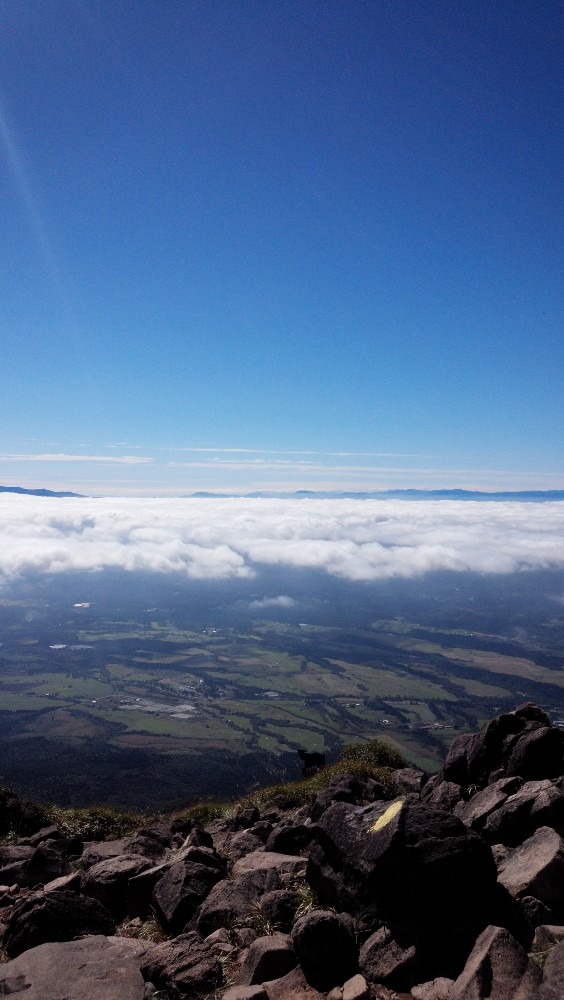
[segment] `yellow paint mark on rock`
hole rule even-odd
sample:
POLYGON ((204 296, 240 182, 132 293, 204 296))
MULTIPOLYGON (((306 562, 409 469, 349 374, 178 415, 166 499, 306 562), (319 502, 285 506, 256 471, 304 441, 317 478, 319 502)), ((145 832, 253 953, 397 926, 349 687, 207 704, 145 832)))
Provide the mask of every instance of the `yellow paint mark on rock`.
POLYGON ((385 827, 401 810, 404 803, 404 799, 401 799, 387 808, 370 829, 370 832, 377 832, 385 827))

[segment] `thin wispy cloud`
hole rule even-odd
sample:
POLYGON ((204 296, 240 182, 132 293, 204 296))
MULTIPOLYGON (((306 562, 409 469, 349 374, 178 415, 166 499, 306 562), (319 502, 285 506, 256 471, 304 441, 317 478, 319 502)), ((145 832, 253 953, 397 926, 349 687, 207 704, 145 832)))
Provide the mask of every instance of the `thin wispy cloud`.
POLYGON ((91 462, 105 464, 119 464, 130 465, 147 464, 153 462, 153 458, 146 456, 139 456, 123 455, 119 456, 105 455, 79 455, 60 453, 24 454, 11 454, 0 454, 0 460, 7 462, 91 462))
POLYGON ((194 579, 251 578, 264 567, 315 569, 340 578, 357 581, 418 576, 436 570, 500 573, 564 566, 564 503, 527 504, 515 502, 491 503, 455 501, 327 500, 215 499, 205 500, 117 498, 49 500, 5 494, 0 497, 0 573, 7 579, 25 574, 113 569, 183 574, 194 579))

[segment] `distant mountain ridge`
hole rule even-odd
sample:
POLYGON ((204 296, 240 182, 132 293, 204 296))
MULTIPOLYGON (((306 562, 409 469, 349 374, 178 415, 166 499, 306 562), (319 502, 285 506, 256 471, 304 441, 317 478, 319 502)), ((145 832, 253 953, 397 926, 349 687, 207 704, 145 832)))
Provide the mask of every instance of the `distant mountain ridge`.
POLYGON ((189 495, 189 498, 229 498, 240 497, 244 498, 309 499, 365 499, 444 500, 503 501, 513 500, 533 502, 564 501, 564 490, 497 491, 491 492, 456 489, 427 490, 421 489, 398 489, 394 490, 375 490, 362 492, 348 491, 318 491, 300 490, 293 492, 259 491, 246 494, 199 492, 189 495))
POLYGON ((13 486, 0 486, 0 493, 12 493, 20 495, 26 495, 42 497, 55 497, 59 498, 76 497, 82 497, 83 495, 71 492, 56 492, 45 489, 29 489, 13 486))

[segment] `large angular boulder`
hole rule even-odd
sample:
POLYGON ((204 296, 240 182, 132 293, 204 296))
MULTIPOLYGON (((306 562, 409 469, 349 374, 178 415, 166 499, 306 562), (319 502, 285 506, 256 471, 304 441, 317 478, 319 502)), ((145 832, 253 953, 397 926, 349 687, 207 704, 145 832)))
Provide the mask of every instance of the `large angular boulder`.
POLYGON ((145 834, 108 841, 92 842, 85 844, 81 860, 83 868, 89 868, 101 861, 124 855, 131 855, 142 856, 155 862, 164 858, 167 848, 163 838, 154 834, 149 835, 149 830, 145 834))
POLYGON ((47 942, 68 941, 81 936, 102 934, 111 935, 115 933, 115 924, 110 914, 98 901, 67 891, 52 891, 54 892, 34 894, 15 906, 9 917, 3 942, 5 950, 10 957, 16 957, 28 949, 47 942))
MULTIPOLYGON (((564 790, 562 780, 541 779, 527 782, 507 797, 504 802, 499 802, 486 818, 480 830, 485 839, 492 843, 501 843, 511 846, 516 846, 522 842, 541 826, 549 826, 564 836, 564 790)), ((487 794, 488 788, 474 798, 487 794)), ((473 798, 468 805, 472 806, 473 798)), ((505 779, 509 781, 518 779, 505 779)))
POLYGON ((437 779, 450 781, 465 787, 472 786, 484 787, 492 780, 507 776, 519 776, 527 780, 557 777, 564 774, 564 732, 552 727, 548 716, 537 706, 528 703, 509 713, 503 714, 486 723, 478 733, 463 734, 454 740, 437 779))
POLYGON ((564 841, 555 831, 547 827, 541 827, 521 845, 510 852, 499 868, 499 882, 517 899, 532 896, 551 909, 557 919, 564 919, 564 894, 562 890, 564 879, 564 841))
POLYGON ((224 874, 214 867, 197 863, 187 858, 171 865, 163 876, 157 882, 152 893, 152 902, 159 920, 170 933, 179 933, 186 925, 199 905, 206 897, 213 886, 224 878, 224 874))
POLYGON ((350 920, 331 911, 314 910, 297 920, 292 930, 291 938, 294 949, 308 983, 318 990, 328 990, 341 985, 358 971, 358 950, 350 920))
POLYGON ((248 986, 264 983, 268 980, 276 979, 285 975, 297 965, 297 958, 289 936, 285 934, 276 933, 270 935, 257 938, 249 947, 242 964, 239 979, 240 984, 248 986))
POLYGON ((264 894, 281 886, 280 878, 276 870, 257 870, 245 873, 233 878, 222 880, 215 885, 198 908, 190 923, 204 938, 219 928, 237 926, 256 915, 261 898, 264 894))
POLYGON ((365 941, 360 949, 359 968, 369 982, 380 983, 394 989, 408 989, 420 982, 425 976, 425 966, 426 952, 422 950, 416 928, 412 928, 405 941, 397 940, 389 928, 382 926, 365 941))
POLYGON ((59 943, 47 943, 34 947, 10 961, 0 966, 0 996, 13 995, 25 1000, 91 1000, 145 1000, 145 985, 139 967, 146 946, 141 942, 123 938, 98 936, 59 943))
POLYGON ((519 775, 527 780, 534 780, 551 777, 556 778, 564 774, 564 733, 561 729, 544 726, 524 733, 513 746, 507 762, 506 771, 508 776, 519 775))
POLYGON ((500 779, 490 784, 472 796, 469 801, 459 801, 454 809, 454 813, 467 826, 479 832, 482 830, 489 816, 502 805, 506 802, 509 797, 519 790, 524 781, 518 777, 500 779))
POLYGON ((144 977, 165 992, 170 1000, 175 1000, 207 994, 219 987, 222 981, 222 968, 212 950, 196 932, 191 931, 180 935, 172 940, 163 942, 149 948, 142 962, 142 970, 144 977))
POLYGON ((538 1000, 561 1000, 564 995, 564 942, 562 941, 550 950, 544 963, 542 984, 538 993, 538 1000))
POLYGON ((82 883, 82 891, 84 895, 97 900, 101 903, 120 921, 127 913, 127 887, 129 880, 151 866, 151 862, 145 857, 138 855, 124 855, 117 857, 111 857, 92 866, 84 875, 82 883))
MULTIPOLYGON (((356 908, 361 908, 368 902, 374 903, 385 917, 402 916, 406 913, 424 916, 427 923, 438 920, 443 924, 445 916, 455 908, 463 908, 466 914, 483 911, 496 883, 496 869, 490 849, 478 835, 469 830, 455 817, 417 802, 400 798, 391 803, 377 803, 363 808, 337 802, 323 814, 316 827, 316 836, 325 856, 325 864, 343 876, 354 889, 356 908)), ((316 889, 322 888, 322 878, 316 878, 315 861, 312 860, 310 877, 316 889)))
POLYGON ((451 988, 449 1000, 512 1000, 533 1000, 541 980, 541 972, 537 965, 530 961, 526 952, 505 928, 490 926, 485 929, 476 942, 463 970, 451 988))

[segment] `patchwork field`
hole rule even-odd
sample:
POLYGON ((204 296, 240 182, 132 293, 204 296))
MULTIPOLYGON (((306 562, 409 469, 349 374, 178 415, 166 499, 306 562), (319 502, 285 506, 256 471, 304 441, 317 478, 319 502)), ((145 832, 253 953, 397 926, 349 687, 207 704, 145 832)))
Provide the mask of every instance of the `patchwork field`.
MULTIPOLYGON (((74 800, 89 800, 100 759, 123 760, 130 777, 131 799, 138 803, 225 790, 236 773, 238 785, 299 776, 298 748, 336 754, 343 743, 382 737, 427 771, 437 769, 453 737, 500 710, 528 699, 539 701, 557 717, 564 714, 564 658, 559 636, 564 635, 564 616, 552 607, 543 621, 536 611, 524 636, 466 628, 469 611, 443 602, 443 620, 454 627, 435 625, 436 609, 414 608, 419 614, 375 617, 371 605, 345 621, 341 611, 329 625, 325 608, 312 622, 243 616, 240 625, 220 606, 195 614, 186 606, 143 609, 142 601, 127 609, 98 606, 95 601, 78 607, 70 599, 51 605, 34 596, 18 602, 0 600, 0 722, 1 780, 37 794, 31 757, 40 753, 52 762, 49 783, 54 798, 63 795, 57 776, 59 766, 74 767, 68 748, 80 749, 80 773, 67 794, 74 800), (159 787, 146 785, 149 762, 164 774, 159 787), (170 776, 180 768, 179 789, 170 776)), ((473 610, 476 622, 486 615, 483 605, 473 610)))

